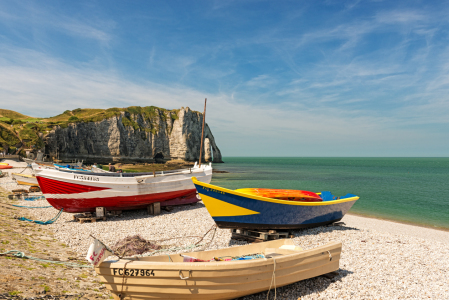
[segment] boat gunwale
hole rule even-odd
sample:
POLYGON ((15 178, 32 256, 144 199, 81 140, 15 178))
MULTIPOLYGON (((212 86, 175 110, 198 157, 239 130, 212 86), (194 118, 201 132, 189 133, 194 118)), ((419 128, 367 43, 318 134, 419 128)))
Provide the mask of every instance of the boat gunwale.
MULTIPOLYGON (((336 204, 359 200, 357 199, 361 198, 358 196, 341 199, 335 200, 326 201, 318 202, 307 202, 284 200, 280 200, 272 198, 269 198, 258 196, 237 192, 236 191, 224 188, 214 185, 201 182, 196 179, 196 177, 191 177, 194 184, 214 190, 220 191, 226 193, 245 198, 261 201, 287 205, 310 206, 323 206, 336 204)), ((199 191, 197 192, 201 195, 199 191)), ((224 201, 219 199, 217 200, 224 201)))
POLYGON ((16 176, 29 178, 33 178, 37 177, 35 175, 25 174, 15 173, 11 173, 11 176, 15 175, 16 176))
MULTIPOLYGON (((87 180, 69 178, 64 176, 57 176, 58 173, 53 173, 53 172, 49 174, 43 171, 53 171, 60 172, 56 170, 47 169, 37 173, 35 178, 42 177, 48 179, 55 180, 66 183, 87 185, 96 187, 113 186, 109 189, 114 189, 123 187, 128 186, 139 186, 143 185, 148 188, 148 186, 152 185, 156 185, 165 184, 173 182, 189 181, 193 176, 187 176, 191 173, 177 174, 171 174, 173 177, 163 175, 154 177, 153 175, 141 177, 137 176, 134 177, 106 176, 103 177, 94 174, 105 174, 103 173, 91 173, 87 174, 85 173, 65 172, 65 171, 61 173, 67 174, 71 174, 102 177, 105 181, 85 181, 87 180), (147 180, 150 179, 154 179, 157 181, 146 181, 140 182, 137 180, 147 180), (173 176, 184 176, 181 178, 176 178, 173 176), (114 179, 110 181, 106 179, 114 179)), ((211 173, 209 174, 204 170, 201 171, 202 174, 195 174, 201 178, 213 175, 211 173)), ((71 193, 66 195, 72 195, 71 193)), ((200 171, 196 171, 199 173, 200 171)))

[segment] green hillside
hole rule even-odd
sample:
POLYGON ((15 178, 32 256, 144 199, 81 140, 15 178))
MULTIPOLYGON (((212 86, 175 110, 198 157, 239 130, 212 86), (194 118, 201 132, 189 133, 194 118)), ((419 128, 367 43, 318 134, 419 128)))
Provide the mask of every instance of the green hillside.
MULTIPOLYGON (((14 111, 4 109, 0 109, 0 150, 7 146, 12 154, 16 150, 15 146, 22 143, 24 148, 33 148, 40 149, 45 146, 39 135, 44 136, 55 126, 59 126, 65 128, 71 123, 86 122, 98 122, 125 113, 125 117, 121 119, 124 126, 130 126, 137 130, 155 133, 159 129, 154 125, 150 125, 150 128, 144 127, 137 123, 132 116, 139 114, 151 124, 155 118, 160 118, 165 121, 169 118, 174 120, 178 118, 177 114, 179 110, 168 110, 152 106, 143 107, 137 106, 133 106, 125 108, 93 109, 88 108, 82 109, 67 110, 60 114, 49 118, 33 118, 14 111)), ((24 154, 23 150, 20 154, 24 154)))
POLYGON ((30 118, 30 117, 17 112, 11 110, 1 109, 0 110, 0 117, 4 117, 14 119, 25 119, 30 118))

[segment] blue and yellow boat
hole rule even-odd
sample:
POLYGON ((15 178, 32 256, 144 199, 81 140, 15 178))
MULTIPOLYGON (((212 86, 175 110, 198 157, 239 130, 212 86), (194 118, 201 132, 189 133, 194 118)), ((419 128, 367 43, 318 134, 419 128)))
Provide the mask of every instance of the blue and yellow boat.
POLYGON ((323 201, 319 202, 308 202, 284 200, 263 197, 244 193, 238 190, 231 190, 198 181, 194 176, 192 179, 200 197, 216 224, 221 228, 271 229, 295 229, 312 227, 324 225, 339 221, 359 198, 357 195, 350 194, 340 197, 335 197, 329 192, 318 193, 321 197, 323 201))

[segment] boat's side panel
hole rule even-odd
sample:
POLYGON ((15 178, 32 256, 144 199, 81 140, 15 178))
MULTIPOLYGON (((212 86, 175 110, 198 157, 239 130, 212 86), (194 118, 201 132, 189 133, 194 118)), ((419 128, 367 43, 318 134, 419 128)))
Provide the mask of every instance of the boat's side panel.
POLYGON ((141 195, 119 196, 92 198, 56 198, 46 197, 47 201, 55 208, 59 210, 63 208, 65 212, 75 213, 82 212, 95 211, 95 207, 105 207, 108 211, 117 210, 127 210, 144 208, 153 203, 157 202, 161 202, 161 206, 177 205, 193 203, 200 200, 196 197, 196 189, 192 190, 185 190, 141 195))
POLYGON ((109 210, 121 210, 143 208, 154 202, 170 201, 161 205, 175 205, 198 202, 199 200, 196 196, 196 191, 190 177, 197 175, 201 181, 210 182, 212 175, 212 168, 203 171, 199 170, 191 173, 187 172, 171 175, 162 176, 118 177, 103 176, 100 174, 81 174, 61 172, 54 170, 42 170, 36 176, 42 191, 49 203, 57 209, 64 209, 64 211, 72 213, 94 211, 96 207, 105 207, 109 210))
POLYGON ((164 262, 134 261, 128 263, 125 268, 125 260, 114 263, 104 262, 96 270, 101 279, 112 292, 117 295, 123 292, 125 299, 231 299, 267 290, 270 286, 274 275, 277 287, 338 270, 341 251, 341 243, 332 243, 313 249, 299 252, 294 254, 248 261, 189 263, 164 262), (180 278, 182 275, 185 279, 180 278))
POLYGON ((217 225, 223 228, 254 228, 281 229, 302 228, 326 224, 340 220, 352 206, 356 200, 350 201, 344 201, 344 199, 339 201, 319 202, 305 202, 301 203, 290 201, 264 201, 248 195, 236 193, 229 193, 225 191, 207 187, 196 183, 197 190, 206 207, 213 218, 217 225), (246 214, 236 214, 235 211, 242 211, 243 209, 249 212, 246 214), (224 210, 222 208, 227 205, 232 205, 232 209, 224 210))

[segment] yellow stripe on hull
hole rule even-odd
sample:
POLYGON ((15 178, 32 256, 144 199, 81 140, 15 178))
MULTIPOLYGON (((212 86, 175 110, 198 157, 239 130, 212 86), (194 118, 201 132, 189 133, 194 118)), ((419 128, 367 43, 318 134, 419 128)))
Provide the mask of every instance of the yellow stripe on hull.
POLYGON ((21 181, 17 181, 17 184, 22 185, 38 186, 40 185, 32 183, 21 181))
POLYGON ((258 212, 241 207, 210 197, 203 194, 199 194, 202 200, 207 207, 208 211, 212 217, 217 217, 238 216, 249 215, 260 214, 258 212))

